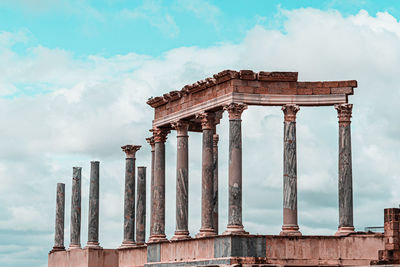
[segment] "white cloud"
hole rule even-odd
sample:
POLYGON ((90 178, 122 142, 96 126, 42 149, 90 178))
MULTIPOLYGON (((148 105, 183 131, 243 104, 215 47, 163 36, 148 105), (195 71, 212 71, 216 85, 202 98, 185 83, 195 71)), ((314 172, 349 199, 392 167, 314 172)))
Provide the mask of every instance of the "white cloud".
MULTIPOLYGON (((375 18, 362 11, 355 16, 343 17, 339 12, 310 9, 283 11, 287 19, 284 24, 285 33, 257 26, 249 31, 245 39, 237 45, 227 44, 206 48, 187 47, 170 50, 158 59, 134 54, 118 55, 108 58, 95 55, 80 60, 67 51, 39 46, 30 48, 24 56, 14 53, 9 41, 0 42, 0 80, 0 85, 7 84, 13 95, 0 99, 0 178, 2 185, 0 189, 0 231, 53 231, 56 182, 66 182, 66 228, 69 228, 69 209, 71 166, 83 166, 83 191, 82 243, 86 241, 89 160, 97 159, 101 160, 101 201, 100 242, 107 248, 122 242, 122 221, 124 156, 119 146, 129 143, 144 145, 137 155, 137 165, 150 166, 149 148, 144 139, 149 136, 148 130, 151 126, 152 109, 145 104, 147 98, 177 89, 224 69, 284 70, 299 71, 299 80, 334 80, 357 79, 360 85, 349 99, 354 105, 352 124, 355 224, 360 227, 382 224, 382 208, 400 203, 398 193, 400 166, 397 162, 400 157, 399 125, 397 112, 400 78, 400 38, 398 34, 399 22, 387 13, 379 13, 375 18), (22 219, 23 214, 30 218, 22 219)), ((299 223, 304 234, 327 234, 335 232, 337 225, 337 117, 333 107, 319 108, 302 108, 298 114, 299 223)), ((251 107, 243 115, 243 184, 244 226, 251 233, 278 233, 282 217, 282 113, 279 108, 265 107, 251 107)), ((199 133, 190 136, 190 229, 193 236, 200 227, 200 197, 201 139, 199 133)), ((167 233, 170 237, 174 231, 175 181, 175 135, 171 134, 167 142, 167 206, 171 207, 166 215, 167 233)), ((221 230, 225 228, 227 212, 227 115, 219 126, 220 140, 220 196, 221 230)), ((35 244, 43 252, 49 250, 52 237, 49 233, 35 244)), ((22 40, 9 33, 2 33, 0 40, 22 40)), ((14 240, 0 250, 0 254, 20 244, 14 240)))

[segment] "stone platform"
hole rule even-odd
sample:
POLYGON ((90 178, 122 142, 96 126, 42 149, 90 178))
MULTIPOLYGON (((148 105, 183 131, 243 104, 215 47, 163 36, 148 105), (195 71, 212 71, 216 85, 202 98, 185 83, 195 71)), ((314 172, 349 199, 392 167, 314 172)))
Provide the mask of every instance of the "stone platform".
POLYGON ((346 236, 290 236, 268 235, 251 235, 235 236, 237 235, 207 237, 184 240, 169 241, 122 249, 76 249, 68 251, 57 251, 49 254, 49 267, 128 267, 151 266, 158 267, 181 266, 246 266, 250 267, 273 266, 354 266, 370 265, 371 261, 378 260, 378 251, 384 249, 384 235, 375 233, 356 233, 346 236))

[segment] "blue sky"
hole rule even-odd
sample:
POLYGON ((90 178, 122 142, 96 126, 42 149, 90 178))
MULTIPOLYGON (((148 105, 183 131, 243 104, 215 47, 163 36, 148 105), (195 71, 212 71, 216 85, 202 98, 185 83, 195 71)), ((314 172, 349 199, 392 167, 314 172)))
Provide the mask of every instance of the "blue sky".
MULTIPOLYGON (((146 101, 149 97, 175 90, 225 69, 252 69, 256 71, 299 71, 299 80, 338 80, 357 79, 359 87, 349 101, 354 104, 352 130, 354 198, 354 221, 357 228, 382 225, 382 208, 399 205, 400 169, 400 147, 398 114, 400 54, 400 3, 396 1, 204 1, 197 0, 150 1, 96 1, 2 0, 0 7, 0 266, 46 266, 48 252, 53 245, 55 192, 57 182, 66 183, 65 246, 69 244, 69 212, 72 166, 82 166, 82 245, 86 244, 89 161, 101 160, 100 243, 106 248, 117 248, 122 240, 124 155, 120 147, 127 144, 143 145, 137 155, 137 165, 150 166, 150 149, 145 140, 149 135, 153 113, 146 101)), ((302 108, 298 114, 297 130, 298 150, 299 225, 303 234, 333 234, 337 228, 337 114, 332 107, 302 108)), ((243 218, 245 229, 251 233, 278 234, 282 223, 282 113, 279 107, 251 107, 243 113, 243 218)), ((193 237, 200 229, 201 134, 190 134, 190 184, 189 209, 190 232, 193 237)), ((225 115, 217 129, 220 135, 220 230, 226 226, 228 142, 228 122, 225 115)), ((176 137, 173 131, 167 139, 166 197, 167 207, 175 207, 175 181, 176 137)), ((175 211, 171 208, 166 215, 166 232, 170 238, 174 231, 175 211)))

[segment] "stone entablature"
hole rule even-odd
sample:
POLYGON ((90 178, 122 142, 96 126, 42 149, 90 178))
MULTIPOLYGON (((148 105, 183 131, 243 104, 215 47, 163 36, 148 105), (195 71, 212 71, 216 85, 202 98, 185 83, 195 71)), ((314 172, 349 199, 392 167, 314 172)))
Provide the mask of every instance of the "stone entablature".
MULTIPOLYGON (((302 106, 317 106, 341 104, 347 103, 347 96, 353 94, 353 90, 357 85, 357 81, 353 80, 345 81, 331 81, 301 82, 297 81, 298 77, 298 72, 267 72, 261 71, 257 73, 250 70, 232 71, 234 70, 225 70, 209 78, 198 81, 191 85, 186 85, 179 91, 172 91, 161 96, 150 98, 146 103, 155 109, 155 114, 153 126, 158 127, 169 127, 171 122, 181 119, 191 119, 198 113, 210 110, 214 111, 221 110, 223 106, 232 103, 241 103, 249 105, 273 105, 296 104, 302 106)), ((200 126, 196 123, 188 128, 191 131, 199 131, 200 126)))

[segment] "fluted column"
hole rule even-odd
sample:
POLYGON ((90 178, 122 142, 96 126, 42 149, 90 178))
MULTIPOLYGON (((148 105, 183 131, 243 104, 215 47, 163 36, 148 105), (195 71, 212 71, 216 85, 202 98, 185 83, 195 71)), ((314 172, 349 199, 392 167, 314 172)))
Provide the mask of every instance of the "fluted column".
POLYGON ((91 161, 90 179, 89 202, 89 207, 88 230, 88 235, 87 248, 93 248, 100 249, 99 242, 99 161, 91 161))
POLYGON ((143 245, 145 242, 146 217, 146 167, 138 167, 137 188, 137 202, 136 225, 136 244, 139 245, 143 245))
POLYGON ((201 227, 199 232, 195 237, 201 237, 205 236, 216 235, 215 230, 213 227, 213 221, 212 217, 213 211, 213 170, 213 135, 215 124, 215 114, 212 112, 204 112, 206 113, 197 114, 197 118, 201 121, 203 135, 202 146, 202 182, 201 223, 201 227))
POLYGON ((151 166, 150 173, 151 171, 150 184, 150 231, 151 233, 151 228, 153 224, 153 219, 152 214, 154 213, 153 208, 153 204, 152 206, 153 201, 154 183, 154 171, 155 153, 155 147, 154 136, 150 136, 152 137, 146 138, 146 141, 150 144, 151 148, 151 166))
POLYGON ((57 183, 56 204, 56 208, 55 229, 55 234, 54 245, 52 251, 52 252, 65 250, 64 243, 64 229, 65 207, 65 185, 62 183, 57 183))
POLYGON ((155 146, 154 171, 154 178, 152 202, 152 215, 151 213, 152 222, 149 242, 158 242, 167 240, 165 233, 165 142, 169 131, 165 129, 156 128, 151 131, 153 131, 155 146))
POLYGON ((353 203, 352 180, 352 166, 351 143, 351 128, 352 104, 340 104, 335 106, 338 112, 339 128, 339 140, 338 177, 339 209, 339 226, 336 235, 345 235, 354 231, 353 218, 353 203))
POLYGON ((241 124, 241 116, 243 111, 247 109, 247 105, 234 103, 231 103, 223 108, 229 113, 229 196, 228 219, 228 223, 226 231, 222 234, 247 234, 244 229, 242 222, 242 147, 241 124))
POLYGON ((177 130, 177 159, 176 182, 176 228, 173 240, 190 238, 188 228, 188 163, 188 130, 189 126, 188 122, 184 121, 179 121, 172 124, 172 127, 177 130))
POLYGON ((219 233, 219 229, 218 208, 218 147, 219 135, 214 133, 213 138, 213 209, 212 220, 213 218, 212 225, 217 235, 219 233))
POLYGON ((80 238, 81 224, 81 171, 82 167, 73 167, 72 189, 71 200, 71 211, 70 234, 70 242, 69 249, 81 248, 80 238))
POLYGON ((288 104, 281 107, 284 114, 284 136, 283 177, 283 222, 281 235, 301 235, 298 225, 297 214, 297 161, 296 138, 296 115, 299 110, 299 106, 294 104, 288 104))
POLYGON ((126 145, 121 147, 126 154, 125 173, 125 183, 124 206, 124 238, 122 243, 121 248, 131 247, 135 246, 135 159, 135 155, 137 151, 141 148, 141 146, 131 145, 126 145))

